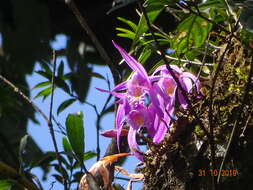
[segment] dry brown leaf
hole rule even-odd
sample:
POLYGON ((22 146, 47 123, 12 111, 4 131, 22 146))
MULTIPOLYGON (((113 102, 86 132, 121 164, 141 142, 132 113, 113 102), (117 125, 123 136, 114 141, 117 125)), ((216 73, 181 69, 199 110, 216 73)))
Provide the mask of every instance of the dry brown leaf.
POLYGON ((118 166, 115 166, 115 171, 117 171, 121 173, 122 175, 132 178, 136 179, 141 180, 144 178, 144 175, 140 173, 136 173, 132 174, 128 172, 123 168, 118 166))
MULTIPOLYGON (((109 171, 110 167, 110 165, 118 160, 118 158, 131 155, 131 153, 119 153, 121 154, 116 154, 108 156, 103 158, 97 162, 89 169, 89 173, 94 176, 101 176, 103 181, 104 186, 107 187, 108 190, 114 190, 113 185, 112 187, 113 172, 111 172, 109 171)), ((80 181, 79 190, 98 190, 100 189, 94 179, 92 178, 95 178, 86 174, 84 174, 80 181), (90 186, 94 187, 95 188, 90 188, 90 186)))

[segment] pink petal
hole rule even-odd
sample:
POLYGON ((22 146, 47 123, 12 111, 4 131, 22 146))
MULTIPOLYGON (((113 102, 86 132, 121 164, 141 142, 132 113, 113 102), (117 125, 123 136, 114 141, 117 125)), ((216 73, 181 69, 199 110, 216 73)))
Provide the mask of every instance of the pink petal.
POLYGON ((127 85, 127 81, 123 82, 114 87, 112 91, 118 91, 125 90, 127 85))
MULTIPOLYGON (((116 138, 118 133, 118 130, 116 129, 110 129, 112 130, 107 130, 101 133, 100 134, 105 137, 114 138, 116 138)), ((126 129, 122 129, 120 135, 121 136, 127 136, 128 134, 128 130, 126 129)))
POLYGON ((125 93, 120 93, 114 92, 107 90, 106 90, 99 88, 95 88, 98 90, 102 92, 106 92, 111 94, 116 97, 121 99, 124 98, 125 98, 125 93))
POLYGON ((120 140, 121 132, 123 127, 124 115, 125 115, 124 104, 120 104, 118 107, 118 109, 116 115, 116 123, 117 135, 116 133, 117 141, 118 150, 120 153, 120 140))
POLYGON ((136 71, 140 76, 141 74, 142 78, 148 81, 149 81, 147 72, 146 71, 142 65, 131 56, 122 48, 113 41, 112 40, 113 45, 117 48, 123 58, 133 71, 136 71))
POLYGON ((128 141, 129 147, 130 149, 133 153, 139 160, 144 161, 143 156, 140 152, 139 146, 138 145, 136 141, 136 138, 137 130, 130 127, 129 133, 128 136, 128 141))

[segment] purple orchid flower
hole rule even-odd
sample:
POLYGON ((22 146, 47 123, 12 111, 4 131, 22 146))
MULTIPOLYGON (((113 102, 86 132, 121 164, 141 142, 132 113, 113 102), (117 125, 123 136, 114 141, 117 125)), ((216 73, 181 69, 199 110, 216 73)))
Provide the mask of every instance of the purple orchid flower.
MULTIPOLYGON (((170 74, 166 66, 167 65, 162 65, 155 70, 153 74, 154 75, 158 74, 159 76, 161 75, 165 76, 158 81, 158 83, 160 87, 163 91, 165 97, 169 95, 172 99, 171 102, 174 106, 175 100, 178 96, 179 103, 184 109, 186 109, 188 105, 184 97, 181 92, 177 89, 177 85, 176 83, 170 74), (176 96, 176 91, 177 93, 177 97, 176 96)), ((201 95, 201 86, 200 82, 197 77, 192 74, 188 72, 183 72, 179 67, 175 65, 171 65, 171 67, 176 76, 177 76, 182 87, 187 93, 191 93, 195 85, 196 87, 197 93, 201 95)))
MULTIPOLYGON (((177 97, 183 108, 187 108, 187 104, 181 93, 177 88, 177 85, 173 78, 170 74, 165 65, 158 67, 153 74, 149 77, 143 66, 118 45, 114 41, 113 43, 127 64, 134 72, 130 79, 119 84, 111 91, 101 89, 97 89, 101 91, 110 93, 118 98, 117 103, 119 104, 116 116, 116 129, 104 133, 105 136, 116 137, 118 146, 119 147, 120 136, 125 135, 123 127, 126 122, 129 126, 128 139, 129 148, 139 160, 143 161, 143 153, 141 152, 136 139, 137 135, 141 128, 146 128, 149 136, 152 138, 154 143, 159 143, 163 140, 165 135, 169 130, 175 109, 175 102, 177 97)), ((187 93, 191 93, 195 85, 199 94, 201 86, 199 80, 192 74, 187 72, 183 72, 180 68, 172 64, 171 67, 183 88, 187 93)))

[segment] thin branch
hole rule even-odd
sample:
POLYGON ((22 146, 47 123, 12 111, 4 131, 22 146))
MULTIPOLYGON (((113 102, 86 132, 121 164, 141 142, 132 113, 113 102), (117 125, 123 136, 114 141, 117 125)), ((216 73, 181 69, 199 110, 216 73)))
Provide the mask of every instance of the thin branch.
POLYGON ((18 94, 33 107, 35 111, 41 114, 41 115, 46 121, 48 123, 50 122, 45 113, 31 100, 17 87, 7 79, 3 76, 0 73, 0 79, 14 90, 14 92, 18 94))
MULTIPOLYGON (((206 63, 193 61, 189 60, 181 59, 177 58, 167 55, 164 56, 169 60, 173 60, 178 61, 184 63, 196 65, 201 66, 205 65, 206 66, 213 66, 213 64, 206 63)), ((160 50, 158 53, 161 55, 160 50)))
POLYGON ((245 125, 241 134, 240 137, 244 137, 244 134, 250 121, 252 117, 253 109, 251 109, 249 113, 249 115, 246 121, 245 125))
MULTIPOLYGON (((50 133, 53 143, 54 148, 56 153, 56 156, 58 161, 59 167, 61 174, 63 174, 63 170, 62 163, 60 158, 60 154, 59 153, 58 148, 54 131, 52 121, 52 114, 53 106, 54 96, 55 78, 55 74, 56 66, 57 56, 55 51, 53 49, 53 70, 51 82, 52 84, 51 97, 50 101, 49 116, 49 121, 48 125, 50 133)), ((67 182, 65 178, 63 178, 63 181, 64 189, 67 190, 67 182)))

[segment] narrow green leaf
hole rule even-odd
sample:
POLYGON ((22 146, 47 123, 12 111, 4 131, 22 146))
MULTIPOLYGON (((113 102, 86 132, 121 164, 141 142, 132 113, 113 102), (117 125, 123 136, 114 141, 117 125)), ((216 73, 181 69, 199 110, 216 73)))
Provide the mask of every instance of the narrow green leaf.
POLYGON ((44 87, 49 85, 52 83, 50 81, 47 81, 39 83, 32 88, 35 89, 36 89, 44 87))
POLYGON ((122 28, 118 28, 117 26, 116 30, 119 31, 124 32, 122 33, 126 35, 125 36, 131 39, 134 39, 135 35, 135 33, 127 29, 122 28))
POLYGON ((83 113, 81 112, 82 113, 73 114, 69 114, 67 117, 66 122, 67 136, 73 150, 80 162, 84 161, 83 160, 84 148, 84 134, 83 117, 83 113))
POLYGON ((131 21, 121 17, 117 17, 117 19, 121 21, 131 27, 132 30, 135 31, 137 30, 137 25, 131 21))
POLYGON ((128 38, 132 40, 134 39, 134 36, 132 36, 126 33, 117 33, 117 36, 125 38, 128 38))
POLYGON ((84 153, 84 157, 83 160, 86 161, 93 158, 97 156, 97 154, 95 152, 89 151, 84 153))
POLYGON ((39 62, 40 66, 45 70, 45 72, 50 74, 51 76, 52 72, 49 65, 51 64, 43 60, 39 62))
MULTIPOLYGON (((133 41, 132 46, 133 48, 138 42, 140 38, 141 40, 141 37, 148 29, 147 23, 145 17, 142 15, 138 24, 138 25, 137 29, 135 33, 135 37, 133 41)), ((162 9, 154 10, 147 12, 148 17, 151 23, 153 23, 158 16, 162 10, 164 8, 160 8, 162 9)))
POLYGON ((143 50, 138 59, 139 62, 143 64, 145 63, 150 56, 152 52, 151 49, 147 48, 149 47, 147 45, 143 50))
POLYGON ((67 152, 72 152, 72 148, 67 138, 65 137, 62 138, 62 143, 64 151, 67 152))
POLYGON ((60 104, 60 105, 57 110, 57 115, 59 115, 59 113, 60 113, 65 110, 65 109, 76 101, 76 99, 72 98, 67 100, 66 100, 60 104))
POLYGON ((45 98, 44 99, 50 95, 52 91, 52 86, 49 87, 41 91, 34 97, 35 99, 41 97, 45 98))

